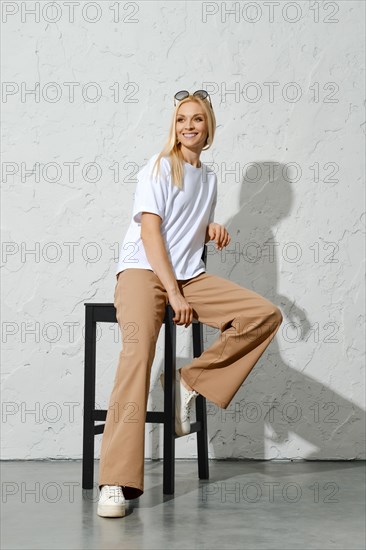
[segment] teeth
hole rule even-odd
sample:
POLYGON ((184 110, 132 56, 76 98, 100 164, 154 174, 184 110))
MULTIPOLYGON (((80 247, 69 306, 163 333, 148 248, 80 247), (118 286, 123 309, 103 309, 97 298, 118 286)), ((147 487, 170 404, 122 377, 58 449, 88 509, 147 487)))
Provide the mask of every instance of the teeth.
POLYGON ((198 134, 183 134, 185 138, 186 137, 193 137, 198 134))

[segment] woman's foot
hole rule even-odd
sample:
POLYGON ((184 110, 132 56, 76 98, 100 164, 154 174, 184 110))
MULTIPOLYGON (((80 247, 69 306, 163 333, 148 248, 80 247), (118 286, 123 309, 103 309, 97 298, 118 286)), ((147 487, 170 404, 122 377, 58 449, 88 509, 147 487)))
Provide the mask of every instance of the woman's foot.
MULTIPOLYGON (((190 415, 195 398, 200 394, 192 389, 188 389, 183 382, 183 380, 180 375, 180 369, 176 371, 175 382, 175 431, 178 436, 186 435, 190 433, 190 415)), ((160 381, 164 390, 164 372, 162 372, 160 376, 160 381)))
POLYGON ((196 397, 199 395, 195 390, 186 388, 179 370, 176 375, 176 397, 175 404, 176 408, 175 413, 175 430, 177 435, 181 436, 189 434, 191 429, 190 418, 192 407, 196 397))
POLYGON ((125 517, 125 506, 126 508, 125 498, 121 486, 103 485, 101 488, 97 510, 97 515, 104 517, 125 517))

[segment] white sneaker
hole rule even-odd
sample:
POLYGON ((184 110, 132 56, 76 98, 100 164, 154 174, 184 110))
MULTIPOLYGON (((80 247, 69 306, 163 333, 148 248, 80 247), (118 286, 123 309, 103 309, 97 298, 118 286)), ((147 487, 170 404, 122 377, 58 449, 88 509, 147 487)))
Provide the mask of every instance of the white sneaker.
POLYGON ((99 500, 97 510, 97 515, 104 517, 124 517, 126 504, 124 495, 121 486, 117 486, 103 485, 100 492, 99 500))
MULTIPOLYGON (((190 422, 191 408, 195 399, 200 394, 194 390, 187 390, 185 386, 181 383, 180 371, 176 369, 176 385, 175 408, 175 431, 178 436, 186 435, 190 433, 190 422)), ((161 383, 164 390, 164 372, 160 376, 161 383)))

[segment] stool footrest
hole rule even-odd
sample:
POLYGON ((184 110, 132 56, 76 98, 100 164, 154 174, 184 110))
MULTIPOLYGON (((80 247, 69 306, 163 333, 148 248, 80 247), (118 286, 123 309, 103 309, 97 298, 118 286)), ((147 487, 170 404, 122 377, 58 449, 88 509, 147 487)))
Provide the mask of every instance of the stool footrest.
MULTIPOLYGON (((164 411, 146 411, 146 418, 145 423, 165 423, 165 415, 164 411)), ((93 411, 92 417, 92 421, 105 421, 107 416, 107 410, 98 409, 93 411)), ((104 424, 100 425, 104 427, 104 424)))

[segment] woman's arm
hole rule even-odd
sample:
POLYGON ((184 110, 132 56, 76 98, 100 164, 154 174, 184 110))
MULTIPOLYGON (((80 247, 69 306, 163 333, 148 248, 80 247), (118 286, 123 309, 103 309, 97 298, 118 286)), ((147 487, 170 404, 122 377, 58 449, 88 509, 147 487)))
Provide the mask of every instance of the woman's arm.
POLYGON ((161 234, 160 225, 161 227, 162 219, 158 215, 144 211, 141 216, 141 237, 147 258, 155 273, 156 273, 163 284, 168 294, 173 294, 180 293, 179 287, 175 277, 171 263, 168 256, 164 240, 161 234))
POLYGON ((206 230, 205 244, 210 240, 216 240, 216 249, 220 250, 225 246, 229 245, 231 238, 225 227, 225 226, 219 224, 215 222, 211 222, 206 230))
POLYGON ((143 212, 141 216, 141 237, 147 258, 154 271, 161 281, 167 291, 169 302, 175 313, 173 320, 177 325, 185 325, 186 329, 192 323, 193 317, 193 309, 181 292, 174 274, 172 266, 167 253, 165 242, 161 234, 160 228, 162 220, 159 215, 147 212, 143 212))

